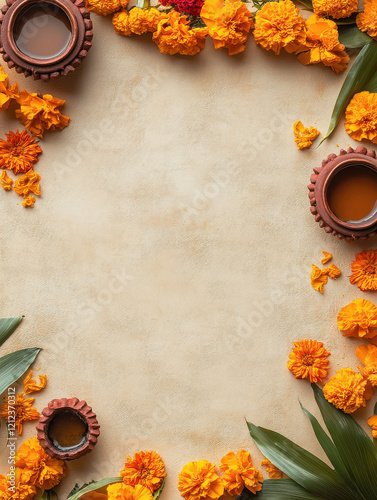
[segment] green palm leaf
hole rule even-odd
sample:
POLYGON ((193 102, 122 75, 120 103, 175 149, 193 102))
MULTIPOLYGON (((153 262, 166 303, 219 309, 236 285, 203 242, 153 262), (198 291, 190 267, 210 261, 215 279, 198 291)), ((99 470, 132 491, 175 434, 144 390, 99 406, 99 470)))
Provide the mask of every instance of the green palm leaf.
POLYGON ((332 115, 329 128, 321 143, 331 135, 334 130, 351 99, 355 94, 364 90, 376 72, 377 64, 377 41, 374 40, 364 46, 358 55, 346 77, 337 99, 332 115))
POLYGON ((123 481, 123 477, 115 477, 111 478, 103 479, 99 481, 90 483, 89 485, 86 485, 78 490, 75 488, 72 493, 68 496, 67 500, 78 500, 85 494, 90 492, 95 491, 103 487, 111 484, 118 483, 123 481))
POLYGON ((339 27, 339 39, 340 43, 344 44, 348 48, 360 48, 373 41, 373 38, 367 34, 359 30, 356 25, 346 25, 339 27))
POLYGON ((277 467, 297 483, 311 493, 329 500, 340 500, 351 499, 353 495, 351 491, 335 471, 322 461, 309 452, 278 433, 247 423, 250 434, 263 454, 277 467))
MULTIPOLYGON (((310 493, 306 490, 290 479, 273 479, 264 481, 262 490, 257 495, 258 500, 324 500, 323 497, 310 493)), ((255 500, 255 495, 245 488, 238 500, 255 500)))
POLYGON ((41 350, 40 348, 28 348, 11 353, 0 358, 0 394, 4 392, 7 388, 15 382, 21 377, 34 361, 36 357, 41 350))
POLYGON ((160 487, 155 492, 154 490, 153 497, 156 500, 157 500, 160 496, 161 495, 165 485, 165 478, 164 478, 160 487))
POLYGON ((22 319, 22 317, 17 317, 13 318, 4 318, 0 319, 0 346, 4 344, 4 343, 12 334, 20 323, 22 319))
POLYGON ((350 476, 363 496, 367 500, 377 500, 377 450, 373 445, 372 441, 365 432, 355 421, 351 416, 344 413, 336 408, 326 400, 321 389, 314 384, 312 384, 313 391, 324 421, 335 445, 350 476))

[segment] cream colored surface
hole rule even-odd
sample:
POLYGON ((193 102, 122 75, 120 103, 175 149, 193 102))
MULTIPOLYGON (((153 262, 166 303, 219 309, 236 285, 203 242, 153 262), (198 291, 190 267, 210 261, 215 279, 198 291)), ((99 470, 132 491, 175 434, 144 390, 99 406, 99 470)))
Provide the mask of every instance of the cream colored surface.
MULTIPOLYGON (((307 337, 323 341, 332 354, 332 374, 342 366, 358 366, 354 351, 358 343, 342 337, 335 326, 338 309, 362 295, 347 280, 353 255, 362 248, 371 248, 375 242, 351 245, 323 233, 310 214, 306 188, 312 169, 327 155, 351 144, 341 124, 335 135, 320 148, 297 152, 291 129, 296 118, 325 132, 343 77, 321 66, 304 68, 292 55, 277 57, 255 46, 250 38, 245 54, 230 58, 225 51, 215 51, 209 39, 205 51, 195 58, 163 56, 148 38, 123 38, 114 34, 110 19, 94 17, 95 31, 94 45, 82 67, 64 79, 46 84, 33 82, 10 71, 10 78, 29 90, 40 90, 68 100, 64 110, 73 120, 63 133, 46 134, 42 144, 44 153, 36 169, 42 176, 42 197, 32 210, 25 210, 17 194, 1 192, 1 316, 25 315, 24 321, 2 352, 35 345, 43 348, 35 366, 48 375, 48 388, 35 398, 40 410, 53 398, 78 396, 93 406, 103 430, 94 453, 70 464, 70 472, 60 490, 64 499, 75 483, 119 474, 127 455, 141 449, 156 449, 165 460, 169 478, 162 499, 178 500, 177 477, 184 463, 204 458, 217 463, 227 451, 248 448, 259 465, 261 455, 249 436, 244 419, 280 431, 315 452, 320 453, 298 399, 316 413, 309 383, 297 381, 285 367, 293 340, 307 337), (339 280, 329 282, 323 296, 311 289, 309 278, 312 263, 320 264, 321 250, 331 251, 343 274, 339 280)), ((18 125, 9 111, 0 115, 1 135, 18 125)), ((372 412, 373 402, 359 416, 362 423, 372 412)), ((33 436, 33 424, 27 424, 22 438, 33 436)), ((6 453, 2 451, 1 472, 6 472, 6 453)))

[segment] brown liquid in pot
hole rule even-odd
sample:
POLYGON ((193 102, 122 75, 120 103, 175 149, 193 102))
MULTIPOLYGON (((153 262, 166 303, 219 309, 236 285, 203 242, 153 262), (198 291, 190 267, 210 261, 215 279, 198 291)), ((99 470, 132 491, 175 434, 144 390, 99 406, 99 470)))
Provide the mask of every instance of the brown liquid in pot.
POLYGON ((84 441, 87 431, 87 427, 85 423, 78 415, 73 412, 66 411, 62 411, 55 416, 51 421, 48 428, 48 435, 53 444, 58 448, 72 448, 84 441))

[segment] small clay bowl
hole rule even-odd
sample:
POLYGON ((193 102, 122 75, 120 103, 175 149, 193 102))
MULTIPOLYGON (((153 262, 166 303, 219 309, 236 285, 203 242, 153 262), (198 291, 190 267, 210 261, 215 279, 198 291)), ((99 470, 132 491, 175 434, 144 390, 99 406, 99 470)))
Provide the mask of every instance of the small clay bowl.
MULTIPOLYGON (((85 0, 7 0, 7 4, 1 8, 0 21, 0 53, 10 69, 14 68, 18 73, 22 73, 27 77, 31 76, 36 80, 40 79, 45 81, 67 75, 78 67, 86 56, 92 45, 93 31, 89 13, 85 7, 85 0), (25 54, 21 51, 16 42, 15 27, 28 8, 39 8, 44 13, 58 12, 66 18, 70 28, 71 36, 68 44, 58 55, 48 58, 39 58, 25 54)), ((38 25, 36 21, 36 31, 38 25)))
POLYGON ((366 221, 357 223, 349 223, 340 219, 334 214, 330 208, 327 197, 327 191, 330 184, 335 175, 345 168, 360 166, 372 169, 377 173, 377 167, 376 152, 373 150, 368 150, 364 146, 360 146, 355 149, 349 147, 347 151, 341 149, 339 155, 331 154, 322 162, 322 166, 314 168, 314 172, 311 176, 310 181, 312 182, 308 185, 310 204, 310 210, 319 226, 323 228, 326 232, 346 241, 363 240, 376 236, 377 232, 377 214, 366 221))
POLYGON ((85 401, 81 401, 77 398, 68 399, 64 398, 52 400, 42 412, 38 425, 36 426, 38 439, 47 454, 54 458, 64 460, 74 460, 92 451, 97 442, 100 432, 100 427, 95 414, 85 401), (65 418, 72 422, 81 425, 83 429, 83 435, 79 442, 73 444, 68 446, 60 446, 51 436, 51 430, 59 419, 62 426, 65 418))

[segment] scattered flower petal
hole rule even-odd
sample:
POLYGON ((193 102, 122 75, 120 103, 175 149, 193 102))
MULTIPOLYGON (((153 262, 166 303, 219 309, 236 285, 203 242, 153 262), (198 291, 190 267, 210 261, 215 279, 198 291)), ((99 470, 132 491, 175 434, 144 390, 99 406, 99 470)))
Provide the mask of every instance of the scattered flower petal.
POLYGON ((317 138, 320 132, 314 127, 305 128, 301 121, 296 121, 294 124, 293 129, 295 137, 295 141, 297 145, 297 149, 302 150, 310 147, 315 139, 317 138))

